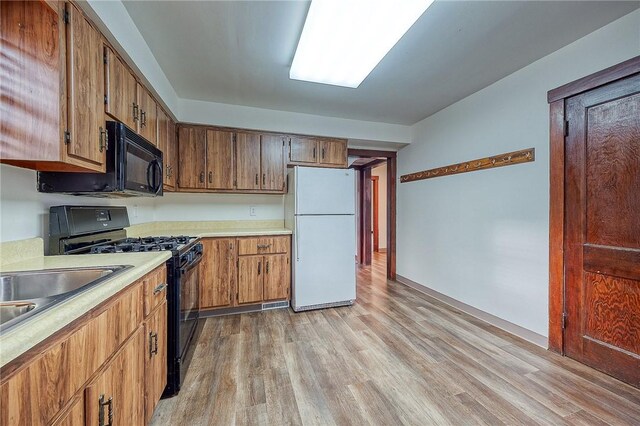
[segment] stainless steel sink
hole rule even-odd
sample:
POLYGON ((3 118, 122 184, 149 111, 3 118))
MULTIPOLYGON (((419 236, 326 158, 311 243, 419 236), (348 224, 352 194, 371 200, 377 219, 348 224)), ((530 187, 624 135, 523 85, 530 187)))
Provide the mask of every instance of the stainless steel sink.
POLYGON ((19 323, 71 297, 89 289, 132 267, 128 265, 119 265, 115 266, 63 269, 55 269, 6 273, 0 274, 0 334, 19 323))

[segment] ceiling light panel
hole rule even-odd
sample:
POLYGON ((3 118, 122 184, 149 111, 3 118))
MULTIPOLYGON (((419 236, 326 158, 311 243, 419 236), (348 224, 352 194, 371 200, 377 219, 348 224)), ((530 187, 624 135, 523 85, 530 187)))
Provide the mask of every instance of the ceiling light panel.
POLYGON ((357 88, 389 51, 433 2, 433 0, 313 0, 311 4, 289 74, 291 79, 301 80, 353 88, 357 88))

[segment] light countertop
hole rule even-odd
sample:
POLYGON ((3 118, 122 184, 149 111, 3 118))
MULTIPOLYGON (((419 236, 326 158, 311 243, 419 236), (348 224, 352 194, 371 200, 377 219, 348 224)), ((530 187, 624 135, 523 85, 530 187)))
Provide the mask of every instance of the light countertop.
POLYGON ((154 222, 130 226, 127 230, 127 235, 131 237, 157 236, 164 235, 182 235, 195 236, 203 238, 218 237, 268 236, 269 235, 289 235, 293 232, 289 229, 285 228, 282 220, 275 220, 271 221, 204 221, 192 222, 184 221, 154 222))

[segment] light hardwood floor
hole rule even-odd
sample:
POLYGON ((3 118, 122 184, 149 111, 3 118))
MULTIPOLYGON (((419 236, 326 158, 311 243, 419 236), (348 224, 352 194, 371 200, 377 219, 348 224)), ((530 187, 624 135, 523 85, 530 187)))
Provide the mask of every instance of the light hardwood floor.
POLYGON ((177 397, 161 401, 152 421, 152 425, 281 425, 290 424, 319 425, 408 425, 535 424, 564 425, 640 424, 640 391, 569 359, 561 357, 486 324, 401 284, 386 281, 383 255, 376 254, 373 267, 359 268, 357 302, 354 306, 296 314, 288 309, 207 319, 183 388, 177 397))

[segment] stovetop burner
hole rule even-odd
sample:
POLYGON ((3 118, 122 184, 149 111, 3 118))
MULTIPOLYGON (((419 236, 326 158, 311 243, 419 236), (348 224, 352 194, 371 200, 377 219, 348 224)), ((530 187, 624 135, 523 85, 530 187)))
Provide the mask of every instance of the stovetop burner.
POLYGON ((193 238, 186 236, 162 236, 158 237, 128 238, 116 241, 98 245, 91 248, 90 253, 94 254, 113 253, 140 252, 160 251, 173 250, 178 250, 183 245, 187 244, 193 238))

